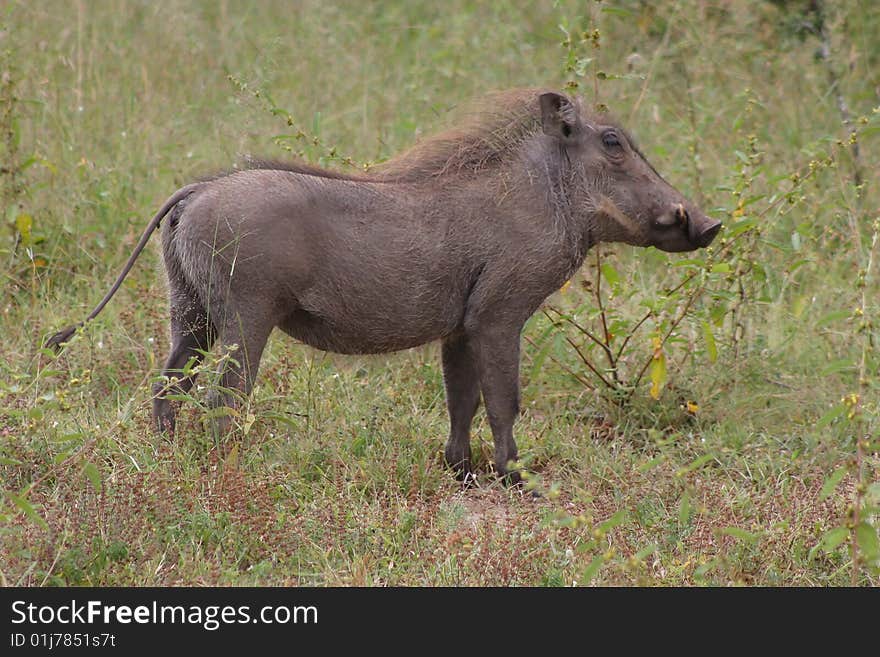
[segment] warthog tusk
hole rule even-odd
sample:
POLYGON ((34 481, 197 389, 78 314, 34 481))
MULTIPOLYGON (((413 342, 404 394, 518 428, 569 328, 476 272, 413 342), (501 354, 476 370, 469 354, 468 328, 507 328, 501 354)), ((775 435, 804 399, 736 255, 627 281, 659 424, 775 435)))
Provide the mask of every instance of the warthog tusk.
POLYGON ((677 220, 682 226, 686 226, 688 222, 688 214, 685 209, 682 203, 679 203, 676 209, 675 215, 677 220))

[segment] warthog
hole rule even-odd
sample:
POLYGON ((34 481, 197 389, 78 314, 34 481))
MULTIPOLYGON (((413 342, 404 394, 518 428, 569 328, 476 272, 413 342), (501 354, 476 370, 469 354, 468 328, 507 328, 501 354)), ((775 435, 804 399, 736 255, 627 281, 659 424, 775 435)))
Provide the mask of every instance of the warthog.
MULTIPOLYGON (((167 395, 190 390, 194 376, 174 379, 191 359, 198 361, 215 342, 239 348, 221 374, 221 388, 249 394, 268 338, 274 327, 317 349, 347 354, 371 354, 403 350, 440 339, 450 431, 444 458, 462 480, 471 477, 470 425, 482 395, 494 440, 496 472, 515 484, 519 479, 512 428, 519 411, 520 333, 528 317, 580 267, 589 248, 600 242, 615 241, 682 252, 709 245, 722 225, 705 215, 657 173, 624 130, 604 116, 587 114, 578 101, 556 92, 517 90, 490 95, 461 126, 427 139, 368 174, 348 175, 296 163, 261 163, 184 187, 173 194, 151 220, 119 278, 86 321, 95 317, 116 291, 153 232, 167 215, 161 238, 170 294, 171 351, 163 370, 167 383, 154 386, 153 418, 159 431, 174 431, 176 413, 167 395)), ((47 343, 58 347, 82 324, 54 335, 47 343)), ((239 395, 215 394, 213 405, 234 405, 239 395)))

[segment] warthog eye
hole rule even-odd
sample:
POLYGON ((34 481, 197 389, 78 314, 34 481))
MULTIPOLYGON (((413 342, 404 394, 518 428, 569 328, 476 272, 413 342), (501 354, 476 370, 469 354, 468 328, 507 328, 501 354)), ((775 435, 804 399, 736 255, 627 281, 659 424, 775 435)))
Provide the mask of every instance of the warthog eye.
POLYGON ((615 148, 621 147, 621 142, 619 137, 616 132, 612 130, 607 130, 602 135, 602 142, 605 147, 610 149, 615 148))

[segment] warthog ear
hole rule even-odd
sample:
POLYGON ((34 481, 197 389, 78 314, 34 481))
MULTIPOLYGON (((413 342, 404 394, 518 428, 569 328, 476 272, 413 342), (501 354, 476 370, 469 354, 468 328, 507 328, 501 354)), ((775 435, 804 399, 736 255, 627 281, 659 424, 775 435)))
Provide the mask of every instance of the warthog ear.
POLYGON ((550 92, 542 94, 539 98, 541 111, 542 129, 545 134, 564 140, 572 139, 580 130, 581 126, 578 110, 569 98, 561 94, 550 92))

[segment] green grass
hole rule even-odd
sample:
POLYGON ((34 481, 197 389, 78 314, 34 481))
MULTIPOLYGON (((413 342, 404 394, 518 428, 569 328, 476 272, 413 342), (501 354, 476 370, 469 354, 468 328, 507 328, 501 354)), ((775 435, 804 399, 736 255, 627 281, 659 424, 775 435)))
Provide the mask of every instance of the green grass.
MULTIPOLYGON (((13 2, 0 11, 0 189, 5 227, 0 242, 3 283, 0 323, 0 582, 25 585, 305 584, 310 585, 820 585, 877 584, 876 507, 880 505, 877 414, 878 262, 860 288, 878 208, 880 48, 880 10, 869 0, 837 2, 825 15, 831 64, 816 56, 820 38, 798 33, 808 3, 706 2, 387 2, 13 2), (617 406, 564 337, 601 367, 604 356, 573 326, 538 313, 527 325, 522 367, 523 414, 515 429, 521 455, 542 498, 505 489, 491 474, 492 438, 482 410, 475 419, 473 447, 481 485, 462 491, 441 461, 447 421, 437 345, 386 357, 349 358, 316 352, 277 334, 270 341, 254 394, 235 421, 236 431, 219 442, 203 427, 205 390, 181 407, 173 441, 151 433, 149 385, 166 354, 167 308, 157 240, 150 245, 112 304, 57 358, 39 348, 44 337, 87 314, 117 274, 148 219, 174 189, 198 176, 229 167, 244 153, 284 158, 289 151, 331 168, 383 159, 442 125, 448 110, 485 91, 515 86, 559 86, 572 77, 567 60, 584 74, 577 78, 587 102, 605 102, 634 134, 659 172, 729 226, 757 218, 757 227, 686 264, 687 257, 603 245, 602 258, 620 278, 601 293, 616 348, 651 305, 653 318, 634 334, 619 366, 628 382, 652 356, 652 337, 672 330, 662 349, 668 370, 659 399, 650 397, 650 368, 625 404, 617 406), (860 160, 854 161, 839 106, 838 92, 860 133, 860 160), (599 28, 598 48, 578 34, 599 28), (269 111, 272 106, 291 113, 295 126, 269 111), (691 271, 695 277, 678 292, 668 292, 691 271), (857 528, 848 509, 855 503, 863 524, 857 528), (849 394, 861 395, 855 408, 840 403, 849 394), (858 191, 852 181, 857 168, 866 182, 858 191), (560 24, 576 37, 568 48, 560 24)), ((547 302, 599 334, 593 255, 570 287, 547 302)))

